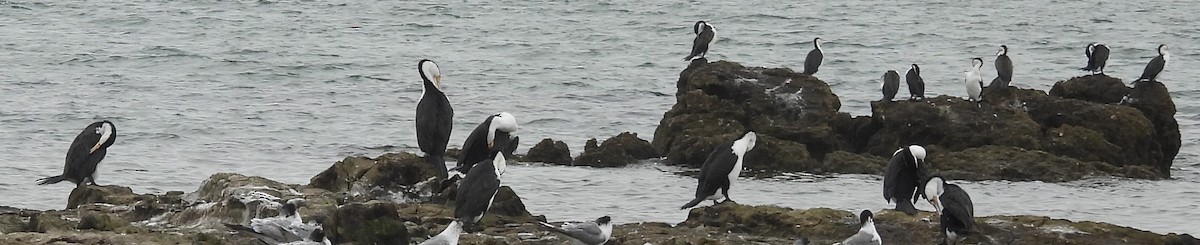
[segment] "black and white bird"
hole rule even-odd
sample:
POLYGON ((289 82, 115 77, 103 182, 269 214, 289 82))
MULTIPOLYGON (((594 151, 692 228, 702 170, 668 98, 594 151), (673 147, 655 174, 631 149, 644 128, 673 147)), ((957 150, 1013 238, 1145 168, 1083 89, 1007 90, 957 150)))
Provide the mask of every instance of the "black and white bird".
POLYGON ((467 227, 471 227, 481 220, 490 207, 501 185, 501 177, 507 168, 505 155, 500 152, 507 147, 507 141, 501 141, 490 153, 489 160, 484 160, 475 166, 474 171, 470 171, 460 180, 456 196, 454 214, 455 219, 462 222, 467 227))
POLYGON ((96 172, 98 164, 103 160, 106 155, 107 150, 115 141, 116 136, 115 127, 110 121, 106 121, 94 122, 87 126, 73 141, 66 155, 64 169, 61 175, 39 179, 35 182, 40 185, 54 184, 65 180, 80 186, 87 184, 96 185, 96 172))
POLYGON ((994 82, 992 85, 999 85, 999 88, 1008 87, 1012 80, 1013 72, 1013 64, 1011 60, 1007 54, 1009 48, 1005 45, 1001 45, 996 58, 994 62, 995 67, 997 71, 997 79, 999 80, 999 84, 994 82))
POLYGON ((1142 81, 1156 81, 1157 76, 1160 74, 1169 61, 1170 55, 1165 44, 1158 45, 1158 51, 1159 55, 1154 58, 1148 63, 1143 72, 1141 76, 1133 82, 1142 81))
POLYGON ((900 78, 898 73, 894 70, 889 70, 882 76, 881 89, 883 96, 882 100, 886 102, 891 102, 895 97, 899 90, 899 82, 900 78))
POLYGON ((882 239, 875 228, 873 220, 873 213, 867 209, 861 212, 859 217, 861 226, 858 232, 855 234, 838 243, 834 245, 882 245, 882 239))
MULTIPOLYGON (((515 144, 508 144, 512 139, 512 135, 518 128, 518 124, 514 116, 506 112, 490 115, 470 133, 466 139, 457 160, 457 165, 454 169, 465 174, 469 172, 474 164, 480 162, 491 159, 490 155, 494 150, 496 145, 503 143, 506 145, 513 145, 511 149, 515 149, 515 144)), ((511 151, 503 151, 506 155, 511 156, 511 151)))
POLYGON ((940 231, 945 240, 941 243, 952 245, 974 232, 974 215, 973 204, 969 195, 957 185, 947 183, 941 176, 935 175, 929 177, 926 181, 921 195, 933 206, 940 216, 940 231))
POLYGON ((457 245, 459 240, 460 235, 463 231, 463 222, 459 220, 454 220, 439 234, 424 241, 419 245, 457 245))
POLYGON ((1081 70, 1092 72, 1093 75, 1097 73, 1104 74, 1104 68, 1109 57, 1110 50, 1106 45, 1099 43, 1090 43, 1085 49, 1085 54, 1088 59, 1086 67, 1081 68, 1081 70))
POLYGON ((887 167, 884 177, 883 196, 888 202, 895 203, 895 209, 911 215, 917 214, 917 210, 913 204, 918 197, 917 189, 927 175, 927 168, 925 165, 926 151, 924 147, 917 145, 911 145, 906 147, 901 148, 894 153, 887 167))
POLYGON ((697 21, 694 25, 693 29, 696 36, 693 42, 691 54, 684 58, 685 61, 690 61, 695 58, 704 58, 713 43, 715 39, 716 28, 704 21, 697 21))
POLYGON ((813 39, 814 49, 809 52, 806 57, 804 64, 805 69, 803 73, 810 75, 815 74, 822 63, 823 59, 823 51, 820 45, 820 38, 818 37, 813 39))
POLYGON ((440 179, 448 179, 448 172, 444 157, 446 149, 452 129, 454 112, 441 86, 441 75, 439 67, 436 63, 427 59, 418 62, 418 70, 423 82, 423 93, 417 105, 415 122, 417 139, 420 150, 426 154, 425 159, 435 170, 440 179))
POLYGON ((920 75, 920 67, 916 64, 912 64, 910 69, 906 74, 906 81, 910 95, 910 100, 919 101, 924 100, 924 82, 920 75))
POLYGON ((981 58, 972 58, 972 68, 966 74, 964 81, 966 88, 969 100, 973 102, 977 102, 981 101, 981 96, 983 85, 983 81, 980 72, 983 62, 981 58))
POLYGON ((599 245, 604 244, 611 238, 613 227, 610 216, 603 216, 593 222, 573 223, 565 223, 557 227, 551 224, 543 222, 537 222, 541 227, 554 232, 565 235, 571 240, 573 244, 582 245, 599 245))
POLYGON ((249 226, 234 224, 224 224, 229 228, 236 231, 249 233, 257 238, 261 241, 268 244, 287 244, 291 245, 312 244, 330 244, 330 242, 325 236, 320 224, 312 221, 305 224, 297 211, 303 200, 299 199, 293 199, 288 201, 281 206, 279 215, 274 217, 260 218, 251 219, 249 226))
POLYGON ((712 200, 716 204, 718 199, 730 200, 728 192, 731 185, 740 174, 742 170, 745 154, 754 147, 757 139, 756 135, 752 130, 744 134, 741 138, 731 142, 720 145, 710 154, 705 162, 702 166, 698 178, 698 185, 695 194, 695 198, 680 208, 687 209, 695 206, 704 200, 712 200))

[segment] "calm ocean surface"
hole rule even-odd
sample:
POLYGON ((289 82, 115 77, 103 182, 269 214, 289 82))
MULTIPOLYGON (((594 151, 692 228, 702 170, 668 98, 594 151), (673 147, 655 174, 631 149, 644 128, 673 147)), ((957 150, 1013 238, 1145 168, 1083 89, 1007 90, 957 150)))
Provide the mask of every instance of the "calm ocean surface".
MULTIPOLYGON (((39 209, 62 209, 71 184, 36 186, 33 180, 60 173, 70 140, 93 120, 113 120, 119 137, 99 169, 99 184, 131 186, 137 192, 193 191, 210 174, 229 171, 300 184, 347 155, 373 156, 390 151, 416 151, 413 115, 422 88, 415 66, 423 57, 435 60, 442 67, 444 88, 457 113, 450 147, 459 147, 469 131, 489 114, 507 110, 519 119, 522 153, 543 137, 565 140, 577 155, 588 138, 606 138, 628 130, 649 139, 662 115, 674 102, 675 83, 691 45, 693 21, 706 20, 717 27, 717 41, 707 57, 757 66, 801 68, 812 37, 822 37, 826 60, 817 76, 832 85, 847 112, 857 115, 869 114, 869 101, 879 98, 878 79, 885 70, 906 71, 909 64, 920 63, 929 94, 966 95, 960 81, 972 57, 984 57, 986 79, 996 76, 991 63, 1000 43, 1008 45, 1016 68, 1013 85, 1048 90, 1053 82, 1084 74, 1084 45, 1100 41, 1112 48, 1107 73, 1126 80, 1138 76, 1160 42, 1171 46, 1172 60, 1160 78, 1173 93, 1183 136, 1183 148, 1176 159, 1172 180, 1156 181, 1102 178, 1066 183, 988 181, 961 183, 974 199, 978 215, 1025 214, 1107 222, 1159 232, 1200 233, 1194 217, 1200 216, 1200 140, 1200 101, 1197 44, 1200 2, 1179 0, 1100 3, 1046 0, 1012 1, 845 1, 797 4, 780 1, 698 1, 670 4, 647 1, 503 1, 499 2, 319 1, 0 1, 0 201, 0 205, 39 209)), ((648 221, 681 222, 687 214, 676 207, 690 199, 696 180, 672 173, 680 169, 651 162, 625 168, 598 169, 531 164, 512 167, 503 181, 515 188, 533 214, 545 214, 552 220, 581 220, 611 214, 618 223, 648 221)), ((797 208, 882 209, 889 207, 879 194, 880 177, 860 175, 813 176, 801 175, 767 179, 741 179, 730 194, 742 204, 773 204, 797 208)))

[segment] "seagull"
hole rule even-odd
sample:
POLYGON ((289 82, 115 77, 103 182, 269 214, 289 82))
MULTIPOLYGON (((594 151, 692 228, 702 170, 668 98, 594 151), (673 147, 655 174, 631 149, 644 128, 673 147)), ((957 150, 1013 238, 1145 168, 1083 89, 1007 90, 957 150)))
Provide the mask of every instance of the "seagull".
POLYGON ((283 204, 279 216, 264 218, 255 218, 250 221, 250 225, 246 226, 238 224, 224 224, 230 229, 241 232, 248 232, 263 242, 269 244, 310 244, 315 242, 319 243, 330 244, 319 224, 312 222, 304 223, 297 211, 302 199, 292 199, 283 204))
POLYGON ((835 243, 835 245, 882 245, 882 240, 875 228, 873 220, 873 213, 868 210, 863 210, 860 215, 860 219, 861 227, 857 233, 839 243, 835 243))
POLYGON ((463 222, 460 220, 454 220, 439 234, 419 244, 422 245, 457 245, 460 235, 463 230, 463 222))
POLYGON ((604 244, 611 239, 613 227, 609 216, 604 216, 597 219, 593 222, 577 223, 579 224, 564 223, 561 227, 556 227, 551 224, 543 222, 537 222, 541 227, 548 230, 568 236, 573 243, 579 245, 597 245, 604 244))

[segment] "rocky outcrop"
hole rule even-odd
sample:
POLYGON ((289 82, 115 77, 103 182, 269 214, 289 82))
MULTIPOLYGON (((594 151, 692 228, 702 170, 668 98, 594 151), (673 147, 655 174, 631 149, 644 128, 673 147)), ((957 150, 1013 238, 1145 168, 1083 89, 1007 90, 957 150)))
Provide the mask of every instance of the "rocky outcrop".
MULTIPOLYGON (((720 231, 770 237, 789 238, 806 237, 814 244, 831 244, 856 233, 859 227, 857 213, 821 208, 801 210, 771 206, 747 206, 731 203, 722 203, 718 205, 692 209, 687 219, 679 226, 689 228, 714 228, 720 231)), ((975 218, 978 234, 966 237, 965 244, 1196 244, 1200 241, 1189 235, 1162 235, 1136 229, 1095 222, 1081 222, 1033 216, 990 216, 975 218)), ((883 210, 875 213, 875 227, 886 244, 937 244, 939 237, 936 213, 922 212, 914 216, 890 210, 883 210)))
POLYGON ((923 101, 871 101, 872 115, 853 117, 837 112, 839 105, 837 98, 825 83, 811 76, 795 73, 787 69, 746 67, 731 62, 695 60, 680 75, 676 104, 666 113, 656 130, 653 145, 666 155, 668 164, 699 166, 717 144, 735 139, 744 130, 758 131, 759 143, 747 156, 746 168, 758 171, 804 171, 820 173, 881 173, 884 162, 876 164, 864 163, 868 159, 887 159, 900 146, 918 144, 930 149, 932 170, 967 179, 985 179, 1069 181, 1096 175, 1110 175, 1155 179, 1169 177, 1170 166, 1180 146, 1178 124, 1174 119, 1175 108, 1165 88, 1158 82, 1140 82, 1133 88, 1126 87, 1120 80, 1102 75, 1079 77, 1057 83, 1049 94, 1038 90, 1009 87, 987 88, 983 103, 975 103, 953 96, 930 97, 923 101))
POLYGON ((310 181, 309 186, 328 190, 334 192, 342 192, 361 189, 365 186, 378 187, 386 189, 391 189, 413 185, 419 182, 424 181, 435 175, 432 168, 423 162, 422 158, 414 154, 403 152, 399 153, 388 153, 375 158, 359 157, 348 157, 313 177, 310 181))
POLYGON ((836 133, 845 130, 830 122, 852 122, 848 114, 839 113, 840 101, 827 84, 814 77, 783 68, 745 67, 736 63, 724 61, 708 62, 704 59, 695 59, 680 75, 675 105, 665 113, 655 133, 652 144, 661 153, 665 154, 667 164, 699 167, 717 145, 736 139, 744 130, 753 130, 759 134, 758 144, 747 156, 748 168, 758 170, 795 171, 818 165, 825 154, 848 147, 848 141, 836 133))
POLYGON ((539 162, 563 165, 571 164, 572 160, 570 151, 567 145, 561 141, 555 141, 547 137, 531 148, 529 150, 522 160, 529 162, 539 162))
POLYGON ((399 205, 391 202, 377 201, 370 201, 363 203, 352 203, 337 207, 324 226, 331 241, 335 243, 376 244, 407 244, 409 240, 409 234, 398 212, 399 205))
MULTIPOLYGON (((212 176, 191 194, 174 191, 163 195, 135 194, 120 186, 87 186, 77 190, 79 196, 99 196, 66 211, 42 211, 0 207, 0 244, 262 244, 251 236, 229 232, 223 224, 244 224, 251 218, 278 215, 280 202, 295 198, 304 199, 298 213, 307 221, 320 222, 331 240, 341 243, 364 244, 411 244, 420 242, 442 231, 453 218, 452 195, 445 197, 446 202, 384 199, 372 199, 349 192, 334 192, 308 185, 288 184, 259 177, 220 172, 212 176)), ((857 220, 851 212, 821 208, 800 210, 771 206, 745 206, 730 202, 692 209, 686 221, 676 225, 663 223, 632 223, 615 226, 611 244, 789 244, 801 234, 819 244, 828 244, 856 232, 857 220)), ((995 216, 977 218, 981 234, 967 239, 968 244, 1194 244, 1200 241, 1188 235, 1163 235, 1103 223, 1077 222, 1032 216, 995 216)), ((516 190, 506 186, 500 189, 489 212, 480 223, 481 231, 462 234, 460 244, 563 244, 563 238, 537 227, 534 221, 545 221, 547 217, 530 215, 516 190)), ((912 216, 890 211, 880 211, 876 217, 877 225, 887 244, 931 244, 936 239, 934 218, 930 212, 912 216)), ((1094 164, 1098 170, 1104 163, 1078 163, 1041 155, 1020 156, 1013 147, 988 146, 977 148, 982 152, 946 153, 932 155, 946 164, 1000 164, 996 163, 977 163, 973 156, 989 154, 1016 154, 1007 164, 1039 164, 1030 159, 1047 158, 1046 164, 1094 164)), ((827 154, 826 159, 834 163, 821 163, 832 171, 868 171, 883 158, 838 151, 827 154)), ((456 190, 456 178, 452 178, 442 194, 456 190)), ((981 171, 1004 171, 982 168, 981 171)), ((351 160, 337 164, 354 164, 351 160)), ((964 176, 970 173, 949 173, 964 176)), ((1027 175, 1038 173, 1018 172, 1027 175)))
POLYGON ((639 138, 635 133, 624 132, 606 140, 602 143, 598 144, 594 138, 588 141, 585 146, 582 154, 573 161, 572 165, 577 165, 597 167, 621 167, 635 162, 639 160, 656 158, 661 156, 648 141, 639 138))

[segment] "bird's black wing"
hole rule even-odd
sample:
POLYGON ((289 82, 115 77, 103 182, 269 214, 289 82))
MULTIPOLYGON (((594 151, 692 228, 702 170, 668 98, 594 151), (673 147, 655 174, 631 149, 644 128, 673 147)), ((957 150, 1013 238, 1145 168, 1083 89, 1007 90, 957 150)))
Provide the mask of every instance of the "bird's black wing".
POLYGON ((804 74, 815 74, 822 62, 823 56, 822 52, 815 48, 810 51, 807 55, 805 62, 805 69, 804 74))
MULTIPOLYGON (((68 180, 77 183, 83 180, 83 177, 91 174, 91 171, 83 171, 92 155, 91 149, 99 143, 101 135, 96 133, 96 126, 89 126, 82 131, 73 141, 70 148, 67 153, 65 161, 63 176, 68 180)), ((95 167, 94 165, 90 168, 94 171, 95 167)), ((101 148, 96 151, 101 151, 101 148)))
POLYGON ((689 60, 694 57, 706 52, 709 48, 709 45, 715 36, 715 33, 711 31, 702 31, 694 38, 692 50, 689 56, 685 57, 685 60, 689 60))
POLYGON ((1141 79, 1156 79, 1157 76, 1162 70, 1165 65, 1165 61, 1161 55, 1159 55, 1152 59, 1145 68, 1140 78, 1141 79))
POLYGON ((456 218, 467 223, 472 223, 475 221, 467 219, 484 214, 491 204, 492 199, 497 192, 500 186, 499 176, 496 175, 494 167, 490 161, 478 163, 474 171, 469 171, 460 183, 456 197, 454 214, 456 218))
POLYGON ((904 171, 905 163, 904 154, 900 154, 903 152, 897 152, 892 157, 886 169, 884 176, 884 181, 883 196, 885 200, 891 201, 894 197, 893 195, 899 187, 900 178, 901 173, 904 171))
POLYGON ((1102 71, 1109 57, 1109 49, 1105 46, 1097 46, 1093 52, 1093 58, 1091 58, 1089 62, 1092 68, 1096 71, 1102 71))
POLYGON ((467 172, 473 164, 486 160, 489 153, 487 138, 488 131, 490 128, 491 116, 489 118, 477 126, 468 136, 464 142, 458 158, 457 165, 461 172, 467 172))
POLYGON ((966 231, 974 231, 974 218, 973 204, 968 194, 958 186, 953 184, 944 184, 945 189, 943 193, 939 198, 943 205, 943 215, 946 215, 956 222, 961 223, 966 231))
POLYGON ((1002 80, 1007 83, 1007 82, 1011 82, 1013 71, 1013 64, 1010 58, 1006 55, 996 57, 998 58, 995 61, 995 66, 997 70, 997 76, 1002 80))
POLYGON ((699 179, 699 185, 696 191, 696 197, 701 197, 710 195, 729 181, 727 176, 733 168, 737 159, 736 155, 732 154, 732 150, 733 142, 729 142, 720 145, 716 148, 710 154, 701 168, 699 179))
POLYGON ((453 110, 445 94, 435 89, 433 90, 426 90, 426 94, 418 103, 417 112, 428 111, 435 112, 430 115, 417 115, 415 122, 417 130, 418 142, 421 151, 428 153, 437 153, 444 154, 452 130, 453 122, 453 110))

